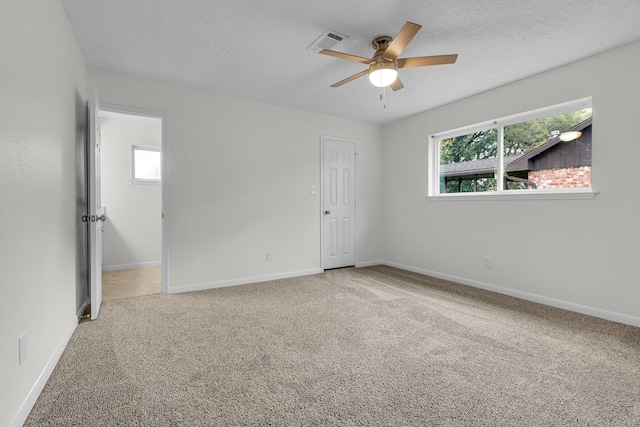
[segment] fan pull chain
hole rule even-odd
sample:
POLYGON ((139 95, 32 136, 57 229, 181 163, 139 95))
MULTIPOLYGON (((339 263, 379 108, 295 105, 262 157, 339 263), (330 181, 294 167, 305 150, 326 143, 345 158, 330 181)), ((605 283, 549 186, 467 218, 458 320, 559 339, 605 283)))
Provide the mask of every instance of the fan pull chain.
POLYGON ((386 87, 384 87, 382 88, 382 92, 380 95, 380 99, 383 103, 383 108, 386 109, 386 87))

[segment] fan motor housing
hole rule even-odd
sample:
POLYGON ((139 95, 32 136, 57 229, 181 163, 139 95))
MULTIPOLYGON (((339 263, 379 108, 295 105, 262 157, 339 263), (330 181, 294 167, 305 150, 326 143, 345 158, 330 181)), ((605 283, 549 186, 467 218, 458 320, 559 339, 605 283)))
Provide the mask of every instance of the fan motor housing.
POLYGON ((380 51, 384 51, 386 50, 393 39, 389 36, 382 36, 375 38, 372 42, 372 44, 373 48, 377 51, 376 54, 380 51))
POLYGON ((383 55, 389 46, 389 45, 393 39, 388 36, 381 36, 376 38, 372 41, 372 45, 376 51, 372 59, 372 64, 378 64, 390 62, 391 63, 396 63, 393 61, 387 60, 383 58, 383 55))

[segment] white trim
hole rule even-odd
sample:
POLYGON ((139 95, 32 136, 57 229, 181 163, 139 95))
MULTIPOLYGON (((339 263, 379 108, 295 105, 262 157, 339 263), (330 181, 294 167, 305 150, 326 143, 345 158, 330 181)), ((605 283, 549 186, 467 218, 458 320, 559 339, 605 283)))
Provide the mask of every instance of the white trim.
POLYGON ((131 179, 130 178, 129 183, 133 185, 153 185, 157 186, 161 185, 161 180, 149 180, 135 179, 131 179))
POLYGON ((103 103, 100 110, 150 117, 160 118, 162 123, 161 140, 161 151, 162 155, 161 164, 162 171, 161 176, 161 207, 162 205, 161 242, 162 289, 163 293, 167 293, 169 288, 169 227, 167 218, 169 214, 169 196, 170 178, 168 172, 168 137, 167 126, 168 116, 166 112, 160 111, 113 104, 103 103))
POLYGON ((64 332, 61 339, 38 378, 32 387, 17 413, 9 424, 12 427, 19 427, 23 425, 41 393, 52 373, 75 330, 78 324, 78 318, 74 316, 73 318, 69 320, 69 325, 64 332))
POLYGON ((111 265, 103 265, 102 270, 105 271, 109 271, 128 270, 133 269, 153 267, 157 267, 162 266, 161 261, 152 261, 148 262, 143 262, 127 264, 111 265))
POLYGON ((305 276, 323 273, 323 269, 310 269, 308 270, 304 270, 265 275, 233 279, 224 280, 212 282, 193 284, 169 288, 167 293, 177 293, 197 291, 234 286, 263 282, 296 277, 305 276))
POLYGON ((496 188, 498 195, 505 191, 504 180, 498 177, 504 177, 505 172, 504 155, 504 127, 500 125, 497 129, 497 150, 498 166, 495 172, 496 184, 496 188))
POLYGON ((356 264, 356 268, 360 268, 369 267, 380 265, 385 265, 385 261, 381 260, 372 260, 374 261, 369 261, 359 262, 356 264))
POLYGON ((146 109, 128 106, 116 104, 106 103, 101 103, 100 110, 125 114, 130 115, 136 115, 146 117, 159 118, 163 119, 166 115, 164 111, 156 110, 146 109))
POLYGON ((464 135, 469 134, 473 132, 480 131, 487 131, 494 128, 498 127, 497 120, 491 120, 469 125, 438 133, 431 135, 430 137, 435 140, 446 139, 464 135))
POLYGON ((478 200, 485 200, 489 201, 502 200, 588 200, 593 199, 600 193, 589 188, 585 189, 570 189, 548 190, 505 190, 501 192, 458 193, 448 193, 436 195, 430 195, 426 196, 428 201, 445 201, 457 200, 461 201, 478 200))
POLYGON ((426 179, 427 197, 439 196, 439 169, 438 169, 440 162, 440 151, 438 148, 438 144, 436 141, 436 137, 432 135, 428 137, 427 150, 427 157, 426 161, 427 169, 426 179), (438 185, 432 184, 437 181, 438 185))
POLYGON ((161 250, 161 277, 163 293, 167 293, 169 286, 169 222, 167 218, 169 214, 169 202, 170 196, 169 189, 168 158, 167 156, 169 144, 168 139, 168 121, 166 112, 161 114, 162 122, 162 179, 163 183, 161 188, 162 210, 161 217, 162 221, 161 250))
POLYGON ((357 140, 322 134, 320 136, 320 183, 319 187, 320 201, 320 267, 323 272, 324 270, 324 213, 325 209, 324 204, 324 144, 325 140, 331 140, 354 144, 355 148, 354 168, 355 190, 354 210, 355 210, 354 222, 355 246, 354 252, 356 264, 357 266, 358 252, 358 230, 357 226, 358 212, 357 206, 358 202, 358 182, 359 182, 357 174, 358 170, 358 161, 357 161, 359 153, 358 149, 359 145, 357 140))
POLYGON ((490 291, 549 306, 592 316, 599 318, 633 326, 640 327, 640 317, 626 315, 566 301, 498 286, 474 280, 405 265, 393 262, 384 261, 382 264, 388 266, 397 268, 454 282, 465 285, 490 291))

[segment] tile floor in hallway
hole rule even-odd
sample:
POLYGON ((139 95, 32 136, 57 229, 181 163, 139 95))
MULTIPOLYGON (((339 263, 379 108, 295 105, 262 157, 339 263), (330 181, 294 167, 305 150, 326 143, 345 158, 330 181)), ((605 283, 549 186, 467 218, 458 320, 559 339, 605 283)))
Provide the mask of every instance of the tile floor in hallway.
POLYGON ((103 300, 108 300, 124 298, 161 293, 162 292, 161 267, 147 267, 149 268, 109 271, 102 272, 102 288, 103 300))

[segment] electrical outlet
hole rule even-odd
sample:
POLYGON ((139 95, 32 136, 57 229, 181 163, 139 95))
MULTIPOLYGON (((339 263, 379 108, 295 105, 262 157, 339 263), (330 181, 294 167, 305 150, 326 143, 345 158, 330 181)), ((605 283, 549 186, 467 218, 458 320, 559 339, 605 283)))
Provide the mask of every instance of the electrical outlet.
POLYGON ((266 254, 266 261, 271 261, 273 260, 272 253, 271 251, 267 251, 266 254))
POLYGON ((491 257, 487 256, 485 256, 484 259, 484 264, 483 262, 484 268, 490 269, 491 267, 492 269, 492 261, 491 257))
POLYGON ((26 332, 20 336, 19 339, 19 363, 20 365, 26 360, 27 356, 27 334, 26 332))

